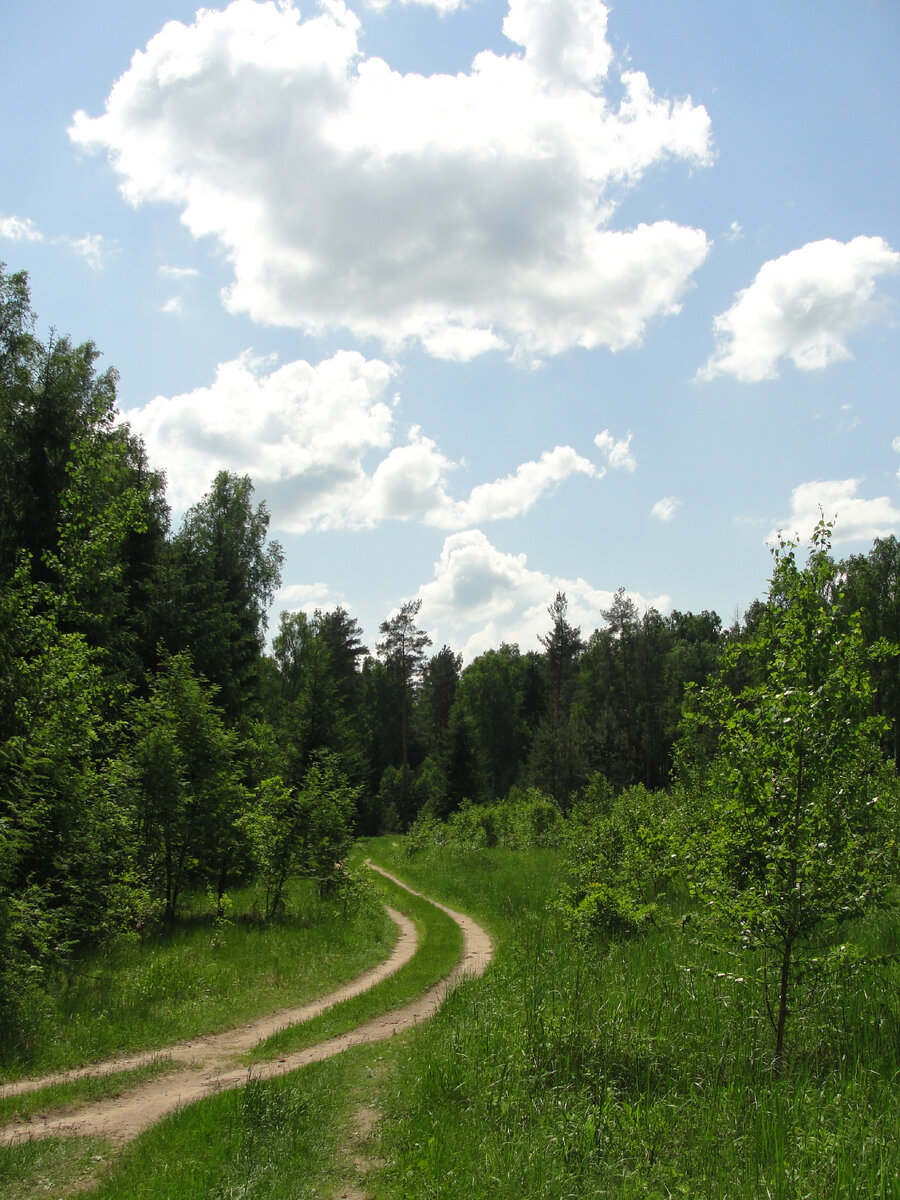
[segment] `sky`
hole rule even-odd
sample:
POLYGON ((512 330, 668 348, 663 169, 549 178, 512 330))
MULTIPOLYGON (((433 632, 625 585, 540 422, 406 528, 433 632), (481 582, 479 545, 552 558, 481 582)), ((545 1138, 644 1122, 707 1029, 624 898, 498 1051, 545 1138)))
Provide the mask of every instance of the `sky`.
POLYGON ((346 607, 374 650, 379 624, 408 600, 422 600, 418 625, 468 659, 505 641, 536 650, 557 591, 587 637, 622 587, 642 610, 717 611, 728 626, 765 590, 777 531, 806 543, 821 510, 835 521, 835 554, 866 553, 874 538, 900 533, 900 12, 897 0, 735 0, 467 0, 320 0, 320 4, 246 0, 200 9, 187 0, 35 0, 0 5, 0 261, 28 272, 39 329, 94 342, 119 374, 119 407, 165 476, 175 525, 222 468, 251 476, 286 558, 274 611, 346 607))

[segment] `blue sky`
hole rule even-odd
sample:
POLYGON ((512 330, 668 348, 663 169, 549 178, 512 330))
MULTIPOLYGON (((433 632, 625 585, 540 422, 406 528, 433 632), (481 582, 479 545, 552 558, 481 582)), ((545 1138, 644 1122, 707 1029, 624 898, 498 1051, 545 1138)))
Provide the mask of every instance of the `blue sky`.
POLYGON ((40 326, 94 341, 120 373, 120 406, 167 477, 176 520, 222 467, 251 474, 287 556, 278 608, 347 606, 374 647, 378 624, 406 599, 422 598, 421 625, 469 657, 506 639, 534 649, 556 591, 566 591, 572 618, 590 633, 620 586, 642 607, 717 610, 727 624, 764 590, 774 530, 807 537, 819 506, 836 519, 836 553, 867 551, 874 537, 900 532, 900 129, 900 7, 892 0, 715 3, 711 0, 544 0, 281 4, 244 1, 199 11, 182 0, 37 0, 1 7, 0 261, 29 272, 40 326))

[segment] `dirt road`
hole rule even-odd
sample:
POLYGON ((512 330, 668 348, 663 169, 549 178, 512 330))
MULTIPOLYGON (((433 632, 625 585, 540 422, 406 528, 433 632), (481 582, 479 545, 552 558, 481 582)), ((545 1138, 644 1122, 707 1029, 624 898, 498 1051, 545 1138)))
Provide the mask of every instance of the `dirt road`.
MULTIPOLYGON (((50 1083, 127 1070, 165 1056, 174 1060, 175 1070, 131 1092, 85 1106, 72 1114, 46 1114, 0 1128, 0 1143, 7 1144, 54 1135, 100 1136, 115 1144, 124 1144, 172 1111, 219 1090, 241 1086, 251 1078, 266 1079, 342 1052, 353 1045, 384 1040, 432 1016, 449 990, 463 978, 483 974, 494 952, 489 935, 470 918, 431 900, 461 927, 464 940, 463 956, 451 974, 408 1005, 375 1018, 349 1032, 290 1055, 256 1065, 251 1069, 237 1064, 240 1055, 282 1028, 309 1020, 334 1005, 366 991, 401 968, 416 953, 417 943, 414 924, 391 908, 387 910, 401 932, 391 957, 336 991, 301 1008, 277 1012, 236 1029, 56 1075, 0 1087, 0 1097, 35 1090, 50 1083)), ((371 862, 367 865, 411 893, 422 895, 371 862)))

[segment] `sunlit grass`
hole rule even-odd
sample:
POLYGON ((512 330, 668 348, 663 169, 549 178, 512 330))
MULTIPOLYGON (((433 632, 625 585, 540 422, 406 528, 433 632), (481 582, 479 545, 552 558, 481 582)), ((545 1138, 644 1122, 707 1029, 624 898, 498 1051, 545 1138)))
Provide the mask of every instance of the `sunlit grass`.
MULTIPOLYGON (((554 904, 560 864, 553 852, 481 851, 463 856, 440 853, 407 863, 389 841, 373 846, 373 857, 423 891, 477 917, 499 942, 497 960, 485 976, 459 987, 432 1020, 378 1047, 363 1047, 281 1078, 199 1102, 146 1133, 110 1168, 100 1150, 101 1199, 210 1197, 281 1200, 340 1195, 351 1167, 343 1150, 351 1105, 376 1103, 383 1115, 377 1151, 381 1161, 364 1185, 378 1200, 562 1200, 574 1197, 675 1197, 887 1200, 900 1194, 900 974, 898 913, 880 913, 841 934, 881 960, 842 977, 808 980, 793 1002, 788 1070, 780 1077, 772 1071, 772 1035, 750 965, 706 949, 691 933, 655 931, 637 940, 585 949, 571 939, 554 904)), ((0 1155, 0 1194, 22 1200, 46 1194, 50 1167, 63 1172, 60 1149, 18 1147, 0 1155)), ((79 1145, 69 1167, 72 1179, 94 1162, 79 1145)), ((423 909, 428 947, 433 920, 423 909)))
MULTIPOLYGON (((410 1040, 401 1083, 392 1078, 382 1091, 384 1168, 376 1194, 386 1200, 432 1197, 442 1200, 551 1200, 580 1197, 886 1198, 900 1195, 900 969, 889 957, 840 981, 809 983, 795 998, 789 1071, 781 1078, 772 1071, 772 1034, 755 979, 732 960, 700 945, 690 934, 654 932, 640 939, 585 951, 570 938, 548 899, 554 869, 530 879, 531 858, 500 851, 480 851, 455 865, 430 855, 410 871, 430 881, 430 891, 482 916, 501 936, 500 954, 488 975, 455 993, 436 1017, 410 1040)), ((847 931, 871 952, 890 956, 897 949, 897 912, 873 916, 861 929, 847 931)))
POLYGON ((87 1104, 100 1100, 121 1095, 172 1071, 176 1067, 171 1058, 160 1056, 144 1066, 128 1070, 58 1082, 32 1091, 0 1097, 0 1125, 28 1118, 38 1114, 64 1110, 73 1112, 87 1104))
MULTIPOLYGON (((293 1052, 348 1031, 368 1020, 413 1000, 450 972, 461 957, 463 941, 460 929, 452 919, 426 900, 415 896, 382 877, 375 876, 375 886, 386 902, 412 919, 416 927, 418 947, 413 959, 397 972, 368 991, 334 1007, 309 1022, 283 1030, 258 1045, 247 1057, 247 1061, 256 1062, 293 1052)), ((379 846, 374 841, 371 845, 373 861, 379 861, 379 846)))
POLYGON ((332 1060, 266 1082, 252 1081, 245 1087, 210 1097, 169 1116, 113 1158, 102 1143, 59 1140, 0 1149, 0 1192, 6 1200, 36 1200, 40 1197, 61 1195, 68 1183, 95 1181, 98 1186, 90 1194, 98 1200, 199 1200, 216 1197, 231 1200, 301 1200, 342 1195, 341 1182, 354 1176, 353 1158, 341 1148, 350 1142, 352 1109, 370 1099, 382 1053, 376 1048, 363 1046, 332 1060))
POLYGON ((76 1139, 52 1138, 8 1147, 0 1146, 0 1193, 4 1200, 46 1200, 47 1196, 55 1198, 69 1194, 101 1176, 109 1165, 109 1147, 99 1139, 76 1139))
POLYGON ((319 900, 311 883, 297 881, 288 895, 286 916, 264 924, 254 915, 255 895, 250 889, 235 893, 228 923, 217 922, 207 897, 197 897, 181 921, 141 941, 121 944, 78 960, 68 977, 60 979, 26 1056, 2 1063, 2 1077, 9 1078, 61 1069, 133 1051, 158 1048, 203 1033, 231 1027, 282 1007, 300 1005, 342 984, 388 956, 396 939, 396 928, 379 905, 368 906, 345 915, 341 903, 319 900))

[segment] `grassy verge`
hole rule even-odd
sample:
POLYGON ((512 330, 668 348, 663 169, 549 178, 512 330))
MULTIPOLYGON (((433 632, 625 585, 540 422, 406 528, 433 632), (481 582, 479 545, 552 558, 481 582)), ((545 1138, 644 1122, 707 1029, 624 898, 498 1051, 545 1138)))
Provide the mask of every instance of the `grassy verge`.
POLYGON ((26 1119, 36 1114, 65 1110, 73 1112, 87 1104, 124 1094, 174 1070, 176 1066, 171 1058, 162 1056, 147 1065, 129 1070, 57 1083, 29 1092, 0 1098, 0 1125, 26 1119))
POLYGON ((343 1194, 343 1183, 354 1176, 352 1158, 341 1149, 351 1141, 353 1109, 369 1100, 381 1059, 378 1048, 360 1046, 337 1058, 267 1082, 252 1081, 248 1086, 208 1098, 168 1117, 113 1159, 102 1144, 35 1143, 0 1151, 0 1191, 6 1200, 36 1200, 40 1197, 62 1195, 66 1188, 94 1183, 93 1200, 196 1200, 200 1197, 241 1198, 245 1200, 305 1200, 343 1194))
POLYGON ((45 1200, 49 1196, 55 1200, 90 1185, 108 1166, 109 1146, 99 1139, 76 1139, 52 1138, 9 1147, 0 1147, 0 1194, 6 1200, 45 1200))
POLYGON ((268 1200, 301 1200, 335 1193, 342 1170, 338 1152, 351 1101, 354 1077, 361 1067, 360 1055, 348 1055, 327 1064, 314 1064, 300 1072, 266 1082, 253 1081, 245 1087, 199 1103, 171 1117, 140 1138, 117 1162, 95 1196, 99 1200, 195 1200, 199 1197, 264 1197, 268 1200))
POLYGON ((900 1107, 896 1101, 900 1070, 900 981, 897 912, 874 916, 851 936, 885 961, 839 980, 808 982, 795 998, 789 1071, 781 1078, 771 1072, 771 1032, 754 985, 731 960, 697 944, 689 934, 654 932, 640 939, 587 950, 575 944, 546 903, 553 866, 509 851, 482 851, 462 859, 432 854, 400 872, 428 880, 428 891, 483 917, 502 937, 496 965, 483 979, 455 992, 436 1017, 407 1042, 402 1079, 392 1078, 380 1095, 385 1115, 380 1151, 387 1163, 375 1188, 380 1200, 531 1200, 558 1200, 572 1196, 770 1198, 789 1200, 847 1197, 886 1200, 900 1193, 900 1107))
MULTIPOLYGON (((97 1200, 151 1197, 155 1200, 194 1200, 198 1196, 237 1197, 294 1200, 340 1194, 356 1174, 352 1155, 344 1151, 352 1138, 352 1109, 374 1103, 380 1076, 398 1078, 393 1065, 405 1058, 405 1037, 392 1043, 354 1049, 337 1058, 270 1081, 252 1081, 247 1087, 204 1100, 164 1120, 120 1154, 99 1143, 60 1139, 0 1149, 0 1181, 15 1180, 16 1190, 1 1193, 13 1200, 30 1200, 94 1182, 97 1200)), ((386 900, 414 919, 420 940, 419 950, 410 964, 370 993, 335 1009, 318 1021, 292 1032, 304 1044, 331 1036, 417 996, 448 972, 460 957, 462 939, 457 925, 432 905, 379 878, 376 886, 386 900)), ((281 1036, 266 1043, 262 1058, 296 1047, 281 1036)))
MULTIPOLYGON (((309 1022, 283 1030, 258 1045, 245 1059, 252 1063, 291 1053, 348 1031, 368 1020, 414 999, 446 975, 456 964, 462 954, 462 933, 453 920, 427 901, 413 895, 380 876, 375 876, 375 886, 384 900, 410 918, 416 926, 419 945, 414 958, 396 973, 367 992, 335 1006, 309 1022)), ((384 856, 377 841, 371 844, 373 861, 380 861, 384 856)))
POLYGON ((250 890, 235 892, 228 922, 216 921, 206 897, 199 897, 180 921, 147 939, 110 948, 104 954, 84 957, 67 978, 62 978, 35 1023, 34 1036, 24 1056, 2 1062, 0 1077, 7 1079, 62 1069, 134 1051, 162 1047, 175 1041, 239 1024, 281 1007, 302 1004, 342 984, 388 956, 396 938, 396 928, 379 906, 369 906, 345 916, 339 903, 319 901, 311 885, 298 880, 288 896, 286 917, 263 925, 254 915, 255 894, 250 890))

